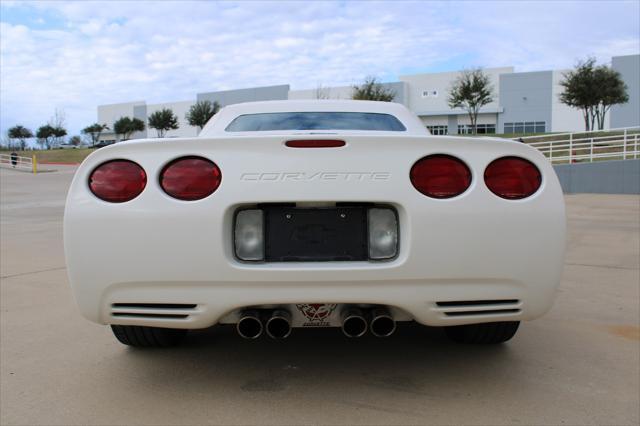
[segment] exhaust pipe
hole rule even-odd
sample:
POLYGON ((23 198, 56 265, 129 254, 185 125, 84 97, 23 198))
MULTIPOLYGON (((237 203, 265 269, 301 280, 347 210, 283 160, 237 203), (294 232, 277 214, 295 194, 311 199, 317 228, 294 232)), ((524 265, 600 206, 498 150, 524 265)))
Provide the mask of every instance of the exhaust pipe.
POLYGON ((341 327, 343 332, 346 336, 351 338, 360 337, 366 333, 367 327, 367 322, 362 312, 359 308, 352 307, 344 310, 342 314, 342 325, 341 327))
POLYGON ((263 326, 259 314, 258 310, 246 310, 241 313, 241 316, 236 325, 236 330, 240 336, 246 339, 256 339, 261 335, 263 331, 263 326))
POLYGON ((378 337, 387 337, 393 334, 396 328, 396 323, 389 310, 385 308, 374 308, 371 312, 371 320, 370 327, 372 334, 378 337))
POLYGON ((291 314, 287 310, 281 309, 275 309, 266 323, 266 332, 268 336, 274 339, 283 339, 289 336, 292 330, 291 323, 291 314))

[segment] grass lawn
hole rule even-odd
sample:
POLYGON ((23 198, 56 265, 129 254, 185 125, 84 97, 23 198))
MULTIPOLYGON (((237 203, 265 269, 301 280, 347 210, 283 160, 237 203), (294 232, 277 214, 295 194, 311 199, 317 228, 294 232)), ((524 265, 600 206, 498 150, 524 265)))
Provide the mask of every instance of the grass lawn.
POLYGON ((78 149, 66 149, 44 150, 17 151, 18 155, 28 157, 35 155, 38 163, 56 162, 65 163, 80 163, 91 153, 96 149, 80 148, 78 149))

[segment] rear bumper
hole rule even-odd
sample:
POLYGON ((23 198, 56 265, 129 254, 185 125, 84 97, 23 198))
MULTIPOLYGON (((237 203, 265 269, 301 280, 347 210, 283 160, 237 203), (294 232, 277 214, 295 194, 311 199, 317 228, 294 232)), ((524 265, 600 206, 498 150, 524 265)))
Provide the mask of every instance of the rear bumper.
MULTIPOLYGON (((233 313, 241 308, 257 305, 279 305, 312 303, 373 304, 390 306, 399 320, 413 320, 429 326, 442 326, 484 322, 530 320, 543 315, 552 305, 561 275, 564 253, 564 219, 562 209, 533 214, 520 208, 520 213, 493 211, 489 214, 458 213, 452 217, 436 210, 411 216, 400 206, 396 205, 399 214, 400 234, 399 255, 391 261, 243 263, 234 257, 231 243, 233 207, 219 217, 195 217, 190 221, 176 222, 168 212, 129 220, 125 217, 102 217, 109 226, 95 227, 101 219, 74 216, 76 221, 65 229, 68 270, 76 299, 84 316, 97 323, 182 328, 205 328, 220 322, 233 322, 233 313), (196 305, 180 317, 113 315, 113 304, 159 303, 196 305), (482 310, 484 313, 451 314, 455 309, 445 309, 437 303, 479 300, 514 300, 518 302, 494 309, 490 306, 459 307, 458 311, 482 310)), ((72 221, 71 214, 67 214, 66 221, 72 221)), ((94 210, 98 217, 103 210, 94 210)))
POLYGON ((496 321, 516 321, 533 319, 542 315, 552 306, 556 288, 552 283, 538 283, 533 287, 523 282, 504 280, 469 279, 465 280, 424 280, 345 282, 336 281, 328 282, 277 283, 269 282, 203 282, 123 283, 111 285, 97 298, 90 302, 79 304, 88 319, 100 323, 194 329, 208 327, 217 323, 234 323, 239 309, 251 306, 295 305, 301 303, 376 304, 389 306, 398 321, 414 320, 428 326, 443 326, 496 321), (480 304, 469 304, 465 301, 487 301, 480 304))

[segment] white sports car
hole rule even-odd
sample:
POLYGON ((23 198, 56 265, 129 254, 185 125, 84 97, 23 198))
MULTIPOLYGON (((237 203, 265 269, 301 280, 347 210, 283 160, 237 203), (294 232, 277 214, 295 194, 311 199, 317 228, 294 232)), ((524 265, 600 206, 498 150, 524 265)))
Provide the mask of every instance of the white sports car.
POLYGON ((64 222, 65 250, 70 281, 82 314, 94 322, 110 325, 119 342, 133 346, 165 346, 178 343, 188 330, 233 323, 241 337, 255 339, 264 334, 281 340, 295 328, 339 327, 346 336, 390 336, 400 321, 414 321, 429 326, 441 326, 454 341, 469 343, 501 343, 513 337, 521 321, 541 317, 552 305, 560 279, 565 248, 565 219, 563 193, 550 163, 538 151, 520 143, 492 138, 431 136, 418 118, 400 104, 362 101, 277 101, 238 104, 226 107, 213 117, 197 138, 136 140, 103 148, 90 155, 78 169, 68 194, 64 222))

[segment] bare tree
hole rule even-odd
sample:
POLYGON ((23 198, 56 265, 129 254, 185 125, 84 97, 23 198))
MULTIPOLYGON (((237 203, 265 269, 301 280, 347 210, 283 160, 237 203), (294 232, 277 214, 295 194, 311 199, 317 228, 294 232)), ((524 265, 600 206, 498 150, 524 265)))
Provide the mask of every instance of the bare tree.
POLYGON ((54 116, 50 118, 49 122, 47 124, 54 129, 53 137, 55 144, 60 144, 65 136, 67 135, 66 126, 66 114, 64 110, 56 108, 54 112, 54 116))
POLYGON ((319 83, 315 90, 315 99, 330 99, 330 89, 326 87, 324 87, 320 84, 319 83))
POLYGON ((8 137, 8 135, 2 135, 1 139, 0 140, 0 148, 5 149, 12 149, 16 147, 16 145, 14 142, 13 138, 8 137))
POLYGON ((53 117, 51 117, 48 123, 50 125, 55 128, 65 128, 66 126, 66 114, 64 110, 62 109, 56 108, 53 117))

